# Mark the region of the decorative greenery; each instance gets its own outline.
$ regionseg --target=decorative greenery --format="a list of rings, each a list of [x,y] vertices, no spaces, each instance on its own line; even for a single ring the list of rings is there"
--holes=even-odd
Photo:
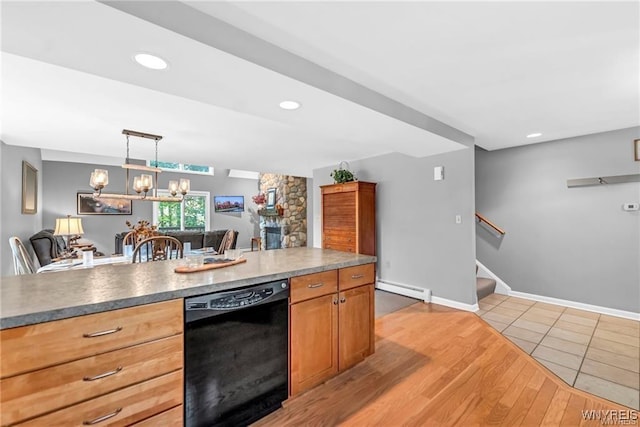
[[[329,175],[334,179],[335,183],[343,183],[352,181],[356,180],[352,172],[347,169],[342,169],[342,167],[340,167],[340,169],[335,170]]]
[[[126,224],[130,229],[136,233],[137,239],[138,241],[158,234],[157,230],[157,226],[151,225],[149,221],[144,220],[140,220],[135,224],[130,223],[127,219]]]

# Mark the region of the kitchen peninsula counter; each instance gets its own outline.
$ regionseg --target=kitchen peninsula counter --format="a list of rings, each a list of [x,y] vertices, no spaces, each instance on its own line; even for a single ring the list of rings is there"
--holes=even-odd
[[[136,264],[116,264],[84,269],[0,278],[0,329],[5,329],[102,312],[157,302],[234,289],[275,280],[287,279],[291,277],[372,263],[376,262],[376,257],[314,248],[292,248],[284,249],[243,253],[248,262],[229,267],[195,273],[180,274],[174,272],[174,268],[183,264],[185,260],[174,260]]]

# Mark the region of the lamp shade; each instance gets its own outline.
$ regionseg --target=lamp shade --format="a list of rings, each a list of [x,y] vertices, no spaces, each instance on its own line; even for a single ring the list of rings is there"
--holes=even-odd
[[[69,216],[65,218],[56,218],[56,224],[55,229],[53,235],[73,235],[84,234],[82,225],[81,218],[73,218]]]

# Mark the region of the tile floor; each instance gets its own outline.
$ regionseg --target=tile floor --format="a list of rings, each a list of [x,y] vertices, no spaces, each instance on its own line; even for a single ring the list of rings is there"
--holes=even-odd
[[[640,322],[586,311],[496,294],[492,294],[480,300],[478,314],[488,323],[570,385],[575,387],[640,411]]]

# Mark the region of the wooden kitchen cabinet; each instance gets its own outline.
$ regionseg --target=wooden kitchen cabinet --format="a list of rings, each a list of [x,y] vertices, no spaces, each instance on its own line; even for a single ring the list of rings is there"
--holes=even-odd
[[[345,183],[321,186],[322,202],[322,248],[369,255],[375,255],[376,249],[375,226],[375,192],[376,184],[362,181],[354,181]]]
[[[291,321],[290,336],[291,355],[290,378],[290,394],[294,395],[311,388],[323,382],[337,374],[338,370],[338,299],[337,294],[333,293],[291,305],[290,310]]]
[[[374,330],[373,326],[374,312],[374,284],[369,284],[344,291],[339,293],[339,310],[338,314],[339,322],[338,338],[339,360],[338,365],[340,371],[350,368],[361,361],[374,352]]]
[[[329,379],[338,373],[353,366],[374,352],[374,290],[375,268],[373,263],[359,266],[291,278],[290,315],[290,395],[294,396]]]
[[[4,330],[0,331],[1,361],[0,381],[2,414],[0,420],[0,425],[78,425],[98,419],[104,419],[99,425],[128,425],[177,407],[183,408],[183,317],[182,300],[174,300]]]
[[[325,381],[335,375],[338,371],[338,275],[336,270],[328,271],[295,277],[291,278],[290,292],[290,395],[295,395]]]

